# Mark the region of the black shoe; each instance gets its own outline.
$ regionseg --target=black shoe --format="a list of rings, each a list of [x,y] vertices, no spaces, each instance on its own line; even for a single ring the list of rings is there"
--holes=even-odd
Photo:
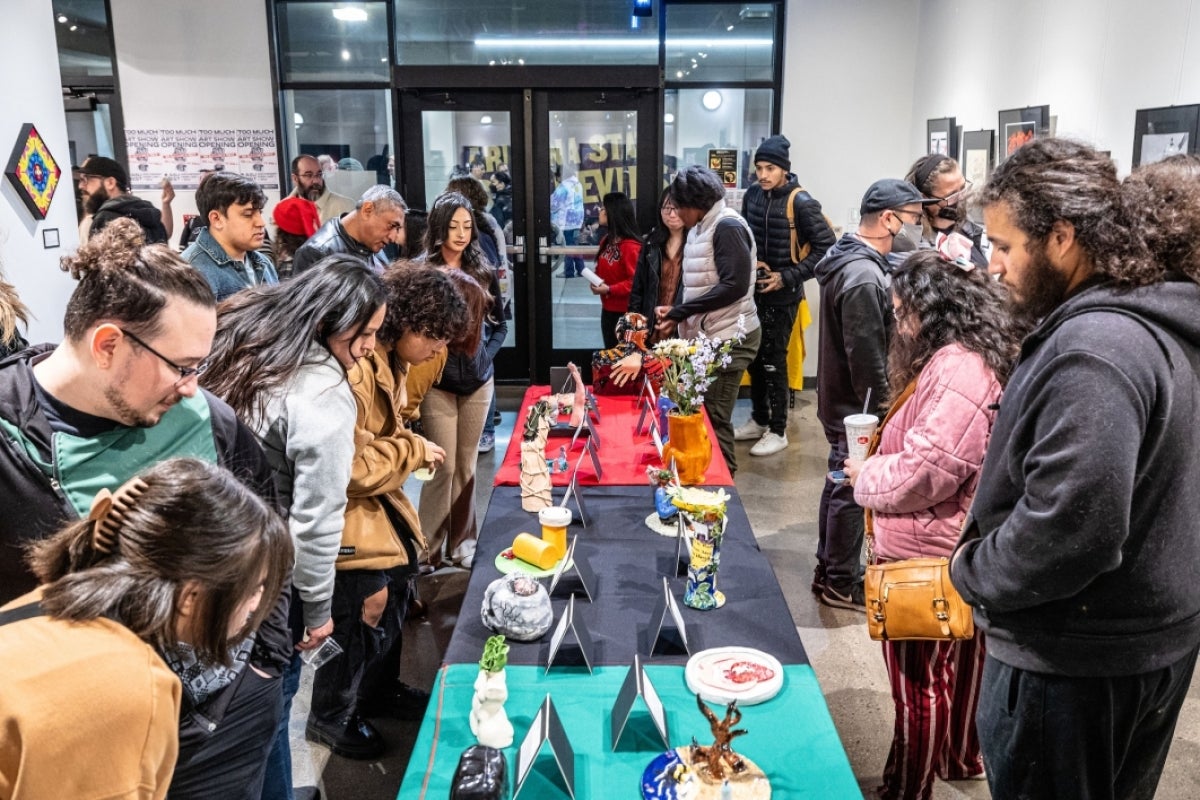
[[[375,759],[382,755],[385,749],[385,742],[377,730],[368,722],[357,714],[351,714],[344,724],[321,722],[310,717],[306,726],[305,736],[307,740],[328,746],[334,754],[350,759],[363,760]]]
[[[827,583],[818,599],[827,606],[865,612],[866,608],[863,583],[859,582],[840,590]]]
[[[381,696],[360,699],[358,706],[361,713],[373,717],[384,716],[403,721],[419,721],[423,719],[430,697],[429,693],[416,687],[397,681],[391,691]]]
[[[826,580],[826,571],[824,565],[818,563],[814,569],[811,586],[811,590],[815,595],[820,595],[824,592]]]
[[[492,422],[493,426],[498,426],[502,424],[502,417],[501,412],[497,411],[493,413]]]

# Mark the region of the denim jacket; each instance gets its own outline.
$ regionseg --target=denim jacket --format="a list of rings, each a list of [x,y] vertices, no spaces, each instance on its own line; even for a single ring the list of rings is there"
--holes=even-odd
[[[252,285],[247,278],[242,263],[231,259],[207,229],[201,230],[197,239],[183,252],[182,257],[205,276],[218,302]],[[275,268],[269,258],[253,249],[246,254],[256,275],[256,283],[274,284],[279,282]]]

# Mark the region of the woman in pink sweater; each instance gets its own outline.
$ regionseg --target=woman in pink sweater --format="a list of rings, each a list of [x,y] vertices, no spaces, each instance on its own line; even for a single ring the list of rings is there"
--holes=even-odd
[[[880,561],[950,555],[971,502],[1003,385],[1015,360],[1017,338],[1003,306],[1002,290],[965,257],[960,258],[953,238],[935,250],[922,250],[909,257],[891,278],[896,323],[889,351],[889,383],[895,412],[883,428],[878,452],[861,463],[846,461],[845,469],[854,486],[856,502],[874,513],[875,557]],[[896,710],[894,736],[878,795],[886,800],[928,800],[936,776],[948,781],[983,777],[983,764],[974,722],[984,658],[983,638],[980,634],[967,641],[885,641],[883,650]]]

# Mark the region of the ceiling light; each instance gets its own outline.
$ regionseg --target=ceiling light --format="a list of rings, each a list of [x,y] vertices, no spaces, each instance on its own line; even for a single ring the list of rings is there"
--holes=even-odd
[[[304,117],[298,112],[294,112],[294,126],[298,127],[304,124]]]
[[[732,25],[728,25],[726,29],[728,31],[733,31],[735,26],[731,24]]]
[[[716,90],[708,90],[701,96],[702,104],[708,111],[714,111],[722,105],[723,98],[720,92]]]
[[[341,52],[341,58],[346,61],[350,60],[351,56],[348,49],[343,49]]]
[[[676,72],[676,77],[680,79],[684,77],[684,73],[681,70]]]
[[[492,116],[488,114],[481,115],[480,122],[481,125],[489,125],[493,124],[493,120]]]
[[[343,6],[339,7],[335,7],[332,11],[334,18],[343,22],[362,22],[368,19],[367,11],[363,8],[358,6]]]
[[[664,116],[664,123],[669,125],[674,124],[675,120],[675,114],[668,112]]]
[[[57,17],[57,22],[65,24],[68,20],[66,15],[60,13]]]
[[[473,42],[474,46],[483,49],[564,49],[568,48],[601,49],[658,49],[659,43],[657,38],[599,37],[575,40],[556,39],[551,37],[531,38],[476,38]],[[770,37],[723,37],[718,39],[695,37],[667,37],[665,44],[668,49],[696,50],[703,46],[706,50],[720,49],[725,50],[758,47],[771,47],[774,40]]]
[[[73,24],[69,26],[69,31],[73,32],[78,30],[78,26],[74,24]]]

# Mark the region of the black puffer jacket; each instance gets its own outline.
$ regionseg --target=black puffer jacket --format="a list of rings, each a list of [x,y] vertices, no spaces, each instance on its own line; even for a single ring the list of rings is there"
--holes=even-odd
[[[93,216],[89,235],[94,235],[114,220],[123,217],[131,218],[143,228],[146,244],[166,243],[168,238],[159,209],[148,202],[131,194],[125,194],[108,199]]]
[[[759,259],[781,274],[785,286],[778,291],[754,294],[757,305],[781,306],[798,304],[804,296],[803,282],[814,277],[814,268],[837,239],[823,216],[820,204],[807,191],[801,190],[794,199],[794,217],[798,244],[802,247],[807,241],[811,246],[809,254],[798,264],[792,263],[790,245],[791,239],[787,216],[787,199],[793,190],[800,188],[795,176],[789,173],[786,185],[765,192],[757,183],[746,190],[741,213],[749,224],[754,236]]]

